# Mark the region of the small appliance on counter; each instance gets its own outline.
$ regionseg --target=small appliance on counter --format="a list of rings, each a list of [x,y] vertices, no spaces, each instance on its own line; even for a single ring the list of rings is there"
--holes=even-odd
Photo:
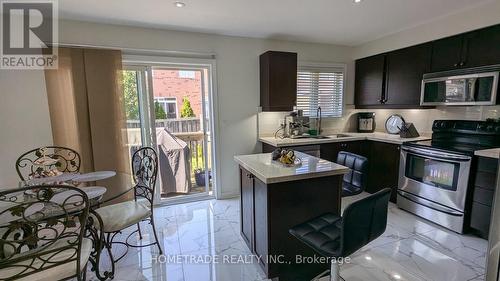
[[[298,110],[296,111],[292,111],[289,115],[285,117],[285,137],[288,137],[293,138],[301,136],[309,131],[309,125],[310,121],[309,117],[305,116],[303,116],[303,114],[302,110]]]
[[[370,133],[374,132],[376,127],[375,120],[375,113],[373,112],[362,112],[358,113],[358,132],[361,133]]]

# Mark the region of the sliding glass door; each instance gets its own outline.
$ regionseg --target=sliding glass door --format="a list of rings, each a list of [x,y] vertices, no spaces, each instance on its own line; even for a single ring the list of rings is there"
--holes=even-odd
[[[214,180],[213,161],[212,106],[211,90],[212,68],[206,64],[184,63],[178,59],[168,62],[163,58],[155,62],[136,57],[124,59],[125,69],[123,73],[124,102],[127,114],[127,132],[129,136],[131,153],[142,145],[148,145],[156,148],[159,156],[159,175],[157,185],[156,201],[174,202],[189,201],[206,198],[213,195]]]

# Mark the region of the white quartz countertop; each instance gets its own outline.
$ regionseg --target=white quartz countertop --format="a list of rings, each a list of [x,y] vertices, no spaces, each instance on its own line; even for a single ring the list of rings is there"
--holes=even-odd
[[[488,149],[475,151],[475,155],[478,156],[491,158],[500,159],[500,148],[496,148],[492,149]]]
[[[362,140],[368,140],[377,141],[396,144],[402,144],[406,142],[426,140],[430,140],[432,136],[422,136],[415,138],[402,138],[398,135],[393,135],[385,133],[379,133],[340,133],[341,137],[337,137],[337,135],[330,135],[323,139],[305,138],[296,139],[286,138],[282,139],[273,137],[260,137],[258,141],[277,147],[297,146],[304,145],[310,145],[327,143],[340,142]]]
[[[299,166],[293,167],[286,167],[276,161],[272,161],[271,153],[267,153],[246,155],[233,156],[236,162],[266,184],[270,184],[275,183],[314,178],[344,174],[348,172],[349,168],[335,163],[312,156],[296,151],[295,155],[301,159],[303,163]]]

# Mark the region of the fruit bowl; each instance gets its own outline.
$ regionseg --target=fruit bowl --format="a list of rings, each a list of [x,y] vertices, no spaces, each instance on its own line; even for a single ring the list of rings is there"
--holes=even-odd
[[[301,159],[294,154],[296,153],[292,150],[279,148],[272,152],[272,160],[286,167],[291,167],[300,166],[302,163]]]
[[[280,165],[286,167],[297,167],[302,165],[302,162],[300,158],[296,157],[294,160],[294,162],[290,164],[284,163],[278,160],[275,160],[273,161]]]

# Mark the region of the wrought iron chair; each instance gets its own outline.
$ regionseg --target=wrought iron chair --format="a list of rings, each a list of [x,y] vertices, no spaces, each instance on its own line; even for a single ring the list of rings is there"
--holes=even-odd
[[[0,280],[61,280],[75,277],[79,280],[85,280],[86,267],[92,247],[92,241],[84,237],[89,210],[89,203],[87,195],[81,190],[75,187],[59,185],[45,185],[0,191]]]
[[[45,147],[37,148],[29,151],[21,155],[16,162],[16,170],[22,181],[28,180],[30,176],[36,173],[41,173],[43,170],[40,165],[37,165],[36,162],[44,157],[43,150],[47,153],[44,156],[58,161],[53,164],[49,165],[49,169],[56,169],[64,173],[78,173],[80,169],[81,158],[78,152],[70,148],[54,146],[47,146]]]
[[[113,244],[121,244],[126,246],[127,250],[118,259],[112,259],[116,262],[122,259],[127,253],[129,247],[145,247],[157,245],[159,249],[159,253],[162,254],[162,250],[158,238],[154,223],[153,206],[153,200],[158,169],[158,158],[156,153],[152,147],[142,147],[133,154],[132,161],[132,169],[135,183],[134,190],[134,200],[106,206],[94,210],[99,216],[102,221],[102,230],[106,235],[106,247],[111,248]],[[153,230],[155,242],[144,245],[133,245],[128,241],[137,231],[141,240],[142,236],[140,225],[141,221],[149,221]],[[124,241],[114,241],[117,235],[123,230],[135,224],[137,225],[137,229],[128,235]]]

